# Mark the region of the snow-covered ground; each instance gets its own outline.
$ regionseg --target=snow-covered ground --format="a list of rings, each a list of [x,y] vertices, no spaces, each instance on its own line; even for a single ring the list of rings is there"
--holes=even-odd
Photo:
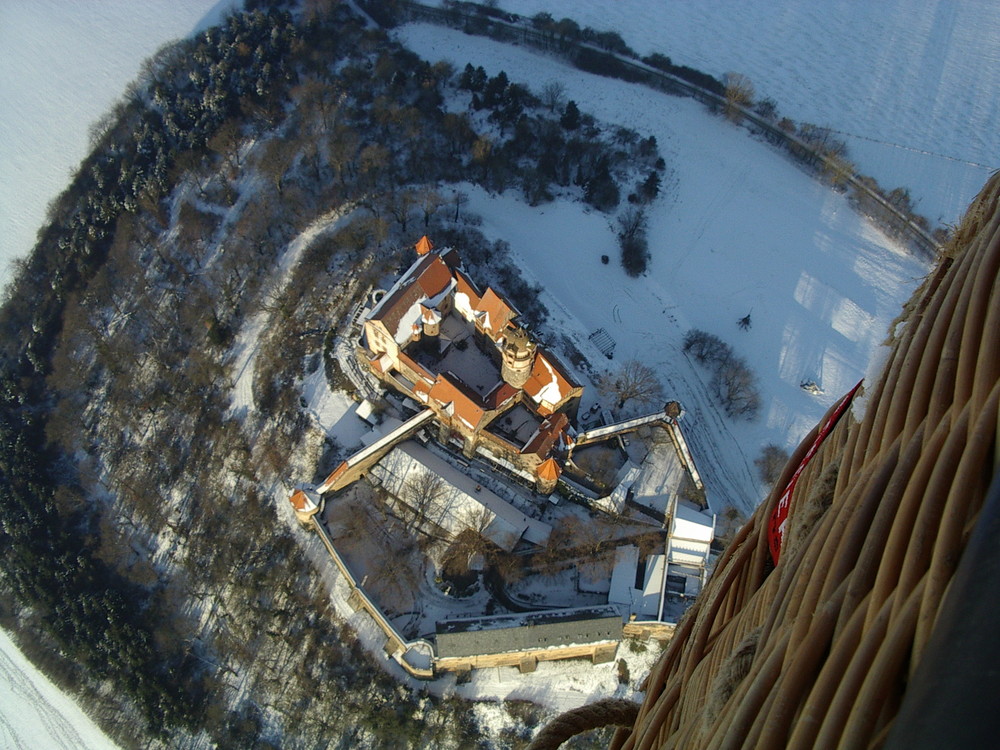
[[[242,0],[104,0],[100,2],[68,2],[64,0],[3,0],[0,4],[0,138],[0,288],[7,281],[9,262],[30,252],[50,201],[66,187],[70,176],[89,149],[88,130],[123,94],[126,84],[138,77],[141,63],[165,43],[211,25]]]
[[[113,750],[118,747],[108,739],[78,705],[42,674],[22,655],[5,630],[0,630],[0,747],[15,750],[43,749],[50,750]]]
[[[588,74],[534,52],[426,24],[412,24],[397,30],[401,39],[425,59],[449,59],[459,68],[472,59],[492,76],[504,69],[512,81],[531,81],[537,88],[553,79],[565,85],[566,95],[604,122],[630,126],[642,136],[654,134],[669,168],[664,191],[649,208],[650,271],[640,279],[629,279],[617,263],[602,265],[601,254],[618,257],[613,218],[566,199],[532,209],[511,190],[498,197],[472,185],[463,186],[488,238],[506,240],[531,281],[541,284],[552,330],[566,332],[597,368],[636,358],[657,366],[670,398],[679,399],[689,411],[683,425],[715,510],[731,504],[749,511],[762,499],[752,463],[767,442],[792,449],[832,403],[863,377],[870,359],[926,267],[851,209],[845,198],[805,174],[779,153],[691,100],[659,94],[646,88]],[[760,420],[750,423],[722,417],[708,388],[708,374],[683,355],[682,338],[690,328],[703,329],[727,341],[758,375],[764,400]],[[616,340],[615,363],[607,363],[587,337],[601,327]],[[811,394],[799,387],[804,380],[814,380],[825,393]],[[736,321],[751,312],[752,329],[740,332]]]
[[[758,98],[773,97],[782,113],[795,121],[827,126],[846,133],[850,155],[861,171],[888,187],[909,187],[917,209],[934,223],[955,223],[992,171],[1000,165],[1000,3],[983,1],[905,0],[805,2],[801,0],[714,0],[705,3],[686,0],[578,0],[570,5],[546,0],[500,0],[500,7],[528,17],[545,10],[557,19],[568,15],[582,26],[617,31],[640,56],[659,51],[678,64],[693,66],[718,77],[730,71],[746,74],[753,82]]]

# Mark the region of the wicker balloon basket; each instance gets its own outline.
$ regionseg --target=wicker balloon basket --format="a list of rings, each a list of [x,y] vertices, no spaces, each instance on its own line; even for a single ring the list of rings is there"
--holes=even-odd
[[[944,250],[935,269],[907,303],[891,335],[891,353],[878,382],[864,385],[852,405],[846,396],[798,447],[774,488],[718,562],[711,579],[647,679],[645,700],[635,716],[620,706],[632,726],[619,729],[611,745],[616,750],[660,748],[863,748],[883,746],[938,622],[944,598],[976,523],[998,464],[997,439],[1000,386],[1000,173],[993,175]]]

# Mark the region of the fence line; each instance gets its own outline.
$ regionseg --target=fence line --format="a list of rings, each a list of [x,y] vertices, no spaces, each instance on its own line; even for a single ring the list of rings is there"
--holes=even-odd
[[[714,110],[735,106],[723,97],[669,73],[588,43],[529,27],[520,22],[508,22],[495,16],[469,12],[458,6],[446,8],[429,6],[412,0],[400,0],[398,7],[406,21],[425,21],[461,30],[471,34],[487,36],[498,41],[518,43],[553,54],[574,64],[580,51],[590,51],[614,60],[628,71],[633,82],[641,83],[671,95],[694,98]],[[851,171],[842,178],[854,191],[852,198],[857,210],[870,218],[885,230],[906,240],[911,248],[918,251],[928,260],[936,257],[940,245],[929,233],[868,185],[864,175]],[[739,111],[740,123],[749,123],[761,130],[774,145],[782,145],[796,160],[815,171],[823,167],[834,173],[843,173],[845,162],[822,153],[804,141],[751,111],[741,107],[734,107]]]

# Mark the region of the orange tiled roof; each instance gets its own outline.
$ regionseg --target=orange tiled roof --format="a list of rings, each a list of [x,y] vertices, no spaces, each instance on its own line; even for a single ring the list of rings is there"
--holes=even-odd
[[[569,379],[556,359],[549,353],[538,348],[531,373],[524,386],[524,390],[538,405],[539,414],[551,414],[552,410],[541,405],[539,401],[543,399],[556,407],[575,389],[581,387]]]
[[[420,270],[416,278],[416,282],[428,297],[433,297],[441,293],[452,281],[452,273],[446,264],[436,255],[429,255],[427,266]]]
[[[330,486],[348,470],[349,466],[348,461],[342,461],[326,479],[318,489],[318,491],[323,492],[324,487],[328,488]]]
[[[456,292],[465,294],[469,297],[472,308],[476,309],[479,305],[482,296],[473,282],[460,271],[457,270],[453,273],[456,280]]]
[[[536,475],[543,480],[554,481],[558,479],[562,472],[562,467],[551,457],[541,463],[536,469]]]
[[[422,380],[418,380],[413,387],[413,391],[419,400],[426,403],[432,387]]]
[[[430,389],[429,397],[444,407],[451,406],[451,414],[455,417],[461,419],[471,429],[477,429],[485,413],[485,409],[479,397],[460,382],[457,377],[450,373],[438,375],[436,382]]]
[[[435,247],[428,237],[425,234],[415,245],[415,249],[417,254],[422,256],[427,254]]]
[[[302,490],[296,490],[290,498],[290,501],[294,509],[299,512],[306,512],[313,509],[315,505]]]
[[[486,317],[482,324],[492,335],[495,340],[505,329],[510,320],[519,315],[516,310],[491,288],[487,288],[476,308],[478,312],[485,313]]]
[[[568,417],[562,412],[549,417],[545,420],[522,450],[522,454],[533,454],[546,457],[569,425]]]

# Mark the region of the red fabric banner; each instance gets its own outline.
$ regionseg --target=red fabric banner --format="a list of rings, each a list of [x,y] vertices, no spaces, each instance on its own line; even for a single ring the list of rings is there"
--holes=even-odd
[[[827,437],[832,431],[851,403],[863,381],[860,382],[843,398],[822,426],[809,449],[803,458],[787,485],[769,520],[768,527],[768,537],[770,553],[774,564],[777,564],[780,554],[785,527],[789,512],[791,497],[799,477]]]

